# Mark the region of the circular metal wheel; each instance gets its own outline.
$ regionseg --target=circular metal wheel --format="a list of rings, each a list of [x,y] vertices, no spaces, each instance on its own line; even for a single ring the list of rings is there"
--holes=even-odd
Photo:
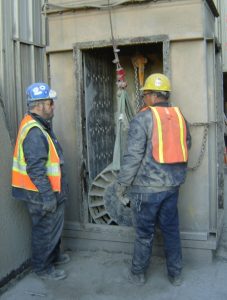
[[[112,171],[112,165],[110,165],[105,169],[98,175],[96,177],[92,182],[88,197],[88,203],[90,212],[93,219],[95,223],[101,224],[118,225],[122,225],[131,226],[132,224],[131,210],[130,207],[122,205],[118,199],[115,192],[115,182],[117,175],[117,171]]]

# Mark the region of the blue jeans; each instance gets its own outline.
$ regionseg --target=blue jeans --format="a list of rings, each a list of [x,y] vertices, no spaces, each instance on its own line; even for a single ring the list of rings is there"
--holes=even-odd
[[[179,225],[177,203],[178,199],[179,189],[178,189],[155,193],[135,193],[131,194],[133,215],[134,216],[133,220],[136,233],[136,236],[134,244],[134,251],[131,270],[133,274],[144,273],[148,267],[152,250],[152,246],[156,223],[158,224],[162,232],[164,243],[164,249],[166,258],[167,270],[169,276],[175,276],[181,274],[182,264],[182,256],[179,229]]]
[[[44,211],[40,205],[27,202],[27,206],[32,222],[32,233],[31,240],[32,256],[31,260],[33,269],[33,271],[39,274],[48,270],[52,265],[55,260],[56,260],[60,253],[60,249],[61,235],[63,229],[64,217],[64,203],[59,205],[54,213],[48,213]]]

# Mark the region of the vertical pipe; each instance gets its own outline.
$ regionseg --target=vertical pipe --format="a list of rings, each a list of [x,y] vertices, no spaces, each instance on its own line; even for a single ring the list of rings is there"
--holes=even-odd
[[[217,167],[217,134],[216,125],[209,125],[208,140],[208,151],[209,173],[209,192],[210,200],[209,198],[210,212],[210,232],[215,233],[217,230],[217,193],[218,186],[217,183],[218,178]],[[215,85],[215,44],[213,40],[209,41],[205,41],[206,61],[207,86],[207,93],[208,115],[208,121],[216,121],[217,111],[216,104],[217,98],[216,100]]]

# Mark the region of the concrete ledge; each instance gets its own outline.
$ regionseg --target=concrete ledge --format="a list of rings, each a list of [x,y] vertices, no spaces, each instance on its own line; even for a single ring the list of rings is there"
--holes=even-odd
[[[65,249],[76,250],[103,250],[109,252],[121,252],[129,254],[132,253],[134,238],[134,231],[132,227],[113,226],[92,224],[88,224],[80,225],[82,224],[67,222],[65,226],[63,234],[63,241]],[[181,237],[182,245],[182,249],[185,261],[203,261],[207,263],[212,261],[213,252],[216,248],[216,236],[210,236],[206,233],[190,233],[183,232]],[[161,234],[157,231],[153,248],[153,254],[159,256],[164,256],[162,238]],[[185,239],[188,235],[190,239]],[[204,239],[206,235],[207,239]]]
[[[63,241],[64,249],[73,251],[77,250],[88,251],[99,251],[99,250],[113,253],[117,253],[132,254],[133,250],[133,242],[129,243],[118,242],[98,240],[81,239],[64,237]],[[209,249],[183,248],[182,249],[183,259],[184,263],[189,264],[199,263],[200,264],[207,264],[212,263],[213,259],[213,251]],[[163,247],[154,243],[153,250],[152,252],[153,256],[157,256],[164,257],[164,252]]]

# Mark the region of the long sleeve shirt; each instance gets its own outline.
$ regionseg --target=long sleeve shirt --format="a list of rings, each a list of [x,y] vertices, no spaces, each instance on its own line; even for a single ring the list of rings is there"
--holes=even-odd
[[[139,192],[143,193],[164,191],[172,189],[181,185],[185,181],[187,169],[187,163],[161,164],[155,161],[152,156],[152,141],[153,119],[152,114],[150,110],[146,110],[138,113],[133,119],[130,124],[128,135],[127,146],[124,154],[120,172],[119,172],[117,180],[121,185],[130,186],[131,191]],[[187,125],[187,145],[189,149],[191,145],[191,138],[189,130]],[[161,102],[155,106],[169,106],[168,102]]]
[[[35,114],[31,114],[33,118],[37,121],[50,136],[55,146],[57,152],[60,159],[61,173],[61,192],[59,193],[53,191],[47,174],[46,163],[48,159],[49,147],[48,142],[46,138],[40,129],[36,127],[31,128],[23,142],[23,146],[24,154],[27,166],[26,171],[30,178],[37,188],[39,192],[34,192],[19,188],[13,187],[12,190],[13,195],[15,198],[31,202],[32,203],[42,203],[43,201],[47,201],[57,197],[58,202],[62,202],[67,198],[68,188],[64,163],[63,151],[52,129],[51,123],[48,121]]]

